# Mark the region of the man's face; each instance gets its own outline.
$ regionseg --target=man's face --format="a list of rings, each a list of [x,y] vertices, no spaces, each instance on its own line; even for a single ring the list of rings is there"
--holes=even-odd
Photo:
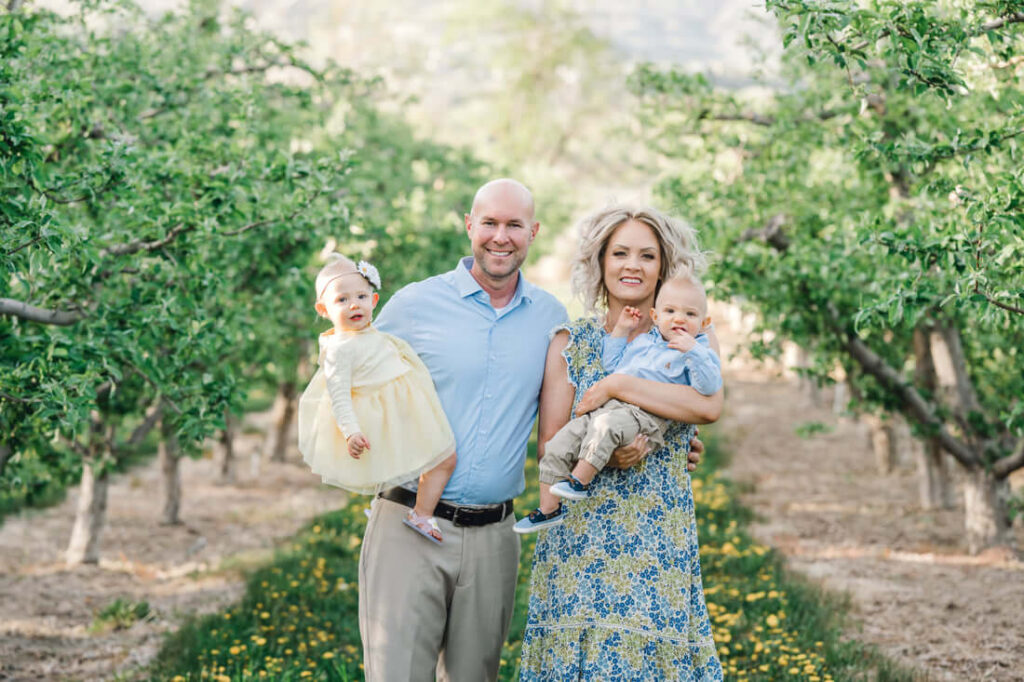
[[[706,297],[697,286],[677,280],[673,280],[664,284],[658,294],[655,305],[650,314],[663,338],[669,341],[683,333],[696,337],[708,320],[706,313]]]
[[[465,216],[466,226],[470,239],[474,259],[473,274],[492,286],[501,285],[516,274],[526,257],[529,245],[539,230],[539,223],[534,222],[532,201],[513,187],[494,187],[478,196],[471,213]]]
[[[358,275],[347,275],[338,278],[329,283],[316,307],[317,311],[332,322],[336,328],[345,331],[358,331],[367,327],[372,320],[372,313],[378,300],[378,296],[364,278]]]

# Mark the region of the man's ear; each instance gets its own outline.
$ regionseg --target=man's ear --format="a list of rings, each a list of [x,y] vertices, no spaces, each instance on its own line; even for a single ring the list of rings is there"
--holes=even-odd
[[[536,238],[537,234],[538,234],[540,225],[539,221],[533,223],[531,227],[531,235],[530,239],[531,241]]]
[[[472,225],[472,217],[470,213],[466,213],[464,216],[465,227],[468,235],[471,231]]]

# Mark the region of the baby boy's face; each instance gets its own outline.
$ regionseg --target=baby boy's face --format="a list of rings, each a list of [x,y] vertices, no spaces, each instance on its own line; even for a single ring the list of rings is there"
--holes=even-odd
[[[707,306],[706,297],[700,288],[689,282],[678,280],[671,280],[663,285],[658,294],[652,314],[652,318],[664,339],[669,341],[683,333],[695,336],[700,332],[707,320],[706,311]]]

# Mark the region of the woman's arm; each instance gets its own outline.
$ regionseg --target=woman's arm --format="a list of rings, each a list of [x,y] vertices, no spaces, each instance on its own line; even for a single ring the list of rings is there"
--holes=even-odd
[[[559,331],[550,342],[546,358],[545,368],[539,403],[538,444],[538,460],[543,457],[545,445],[557,431],[569,421],[573,401],[575,397],[575,388],[569,383],[566,363],[562,353],[568,344],[569,336],[568,331]]]
[[[597,382],[586,392],[577,405],[576,414],[581,415],[596,409],[612,398],[635,405],[648,412],[671,420],[695,424],[705,424],[714,422],[720,417],[725,393],[721,389],[711,396],[703,396],[690,386],[671,384],[619,374],[612,374]]]

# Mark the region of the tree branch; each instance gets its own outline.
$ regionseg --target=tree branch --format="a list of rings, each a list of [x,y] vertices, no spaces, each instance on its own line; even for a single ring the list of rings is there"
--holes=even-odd
[[[28,403],[41,402],[37,399],[33,398],[23,398],[16,396],[11,395],[6,393],[0,392],[0,400],[8,400],[12,402],[24,403]]]
[[[996,461],[993,466],[993,473],[997,479],[1001,479],[1005,478],[1011,473],[1024,466],[1024,438],[1018,441],[1015,451],[1010,455]]]
[[[83,195],[75,198],[66,198],[56,195],[53,190],[39,187],[30,181],[31,186],[38,192],[42,194],[50,200],[56,203],[64,205],[81,202],[87,199],[94,198],[110,189],[115,183],[116,179],[110,176],[103,185],[92,193]]]
[[[316,200],[323,190],[318,188],[311,197],[287,216],[268,219],[251,223],[237,229],[224,232],[223,235],[237,235],[253,229],[277,222],[290,220],[307,208]]]
[[[11,256],[24,249],[35,244],[40,241],[43,237],[41,235],[37,237],[16,247],[5,254],[7,256]]]
[[[191,226],[180,223],[173,228],[169,232],[163,239],[152,241],[137,240],[124,244],[114,245],[101,250],[101,255],[127,255],[141,251],[152,251],[161,248],[174,240],[178,235],[191,229]]]
[[[1024,309],[1007,304],[1005,304],[993,298],[987,294],[983,294],[983,295],[989,303],[1007,311],[1019,314],[1024,314]]]
[[[980,467],[981,463],[969,446],[952,435],[937,416],[935,406],[929,402],[892,367],[873,351],[854,332],[841,328],[838,313],[830,302],[827,309],[833,326],[842,336],[847,350],[864,372],[872,376],[901,400],[902,406],[901,410],[921,424],[934,431],[939,443],[965,467],[971,470]]]
[[[178,405],[173,401],[166,397],[163,393],[158,383],[154,380],[143,370],[131,361],[126,359],[122,358],[123,361],[158,392],[162,401],[168,405],[179,415],[184,414]]]
[[[0,315],[8,315],[39,323],[60,326],[69,326],[87,317],[83,311],[63,311],[40,308],[26,303],[7,298],[0,298]]]
[[[1008,24],[1024,22],[1024,12],[1016,12],[982,24],[981,28],[982,32],[998,29]]]
[[[774,125],[775,121],[774,117],[765,116],[751,112],[746,112],[735,114],[712,114],[705,110],[698,115],[698,120],[731,121],[744,121],[767,127]]]
[[[782,229],[786,219],[785,214],[775,214],[762,229],[749,228],[740,235],[740,241],[749,241],[755,239],[761,239],[778,251],[784,253],[790,245],[790,241]]]
[[[162,409],[163,405],[161,399],[157,399],[146,409],[144,421],[136,427],[125,444],[128,447],[134,447],[140,444],[154,427],[160,419],[163,413]]]

